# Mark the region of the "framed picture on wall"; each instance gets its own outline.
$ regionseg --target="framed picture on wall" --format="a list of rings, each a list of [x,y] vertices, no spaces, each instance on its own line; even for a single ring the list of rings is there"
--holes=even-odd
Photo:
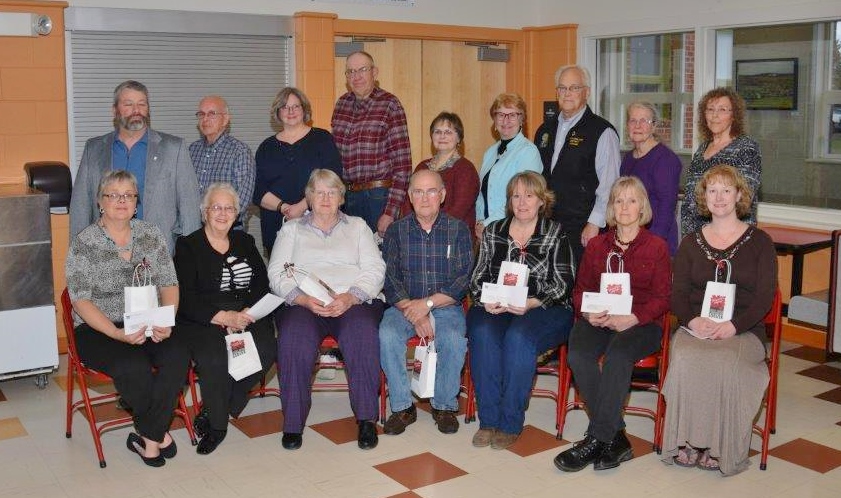
[[[798,102],[797,94],[798,86],[798,58],[779,58],[770,59],[739,60],[735,62],[735,79],[736,91],[744,98],[748,109],[761,110],[796,110]]]

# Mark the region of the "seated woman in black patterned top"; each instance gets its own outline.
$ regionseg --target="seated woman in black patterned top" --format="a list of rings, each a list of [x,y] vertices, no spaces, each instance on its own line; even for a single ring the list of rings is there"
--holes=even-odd
[[[67,286],[73,306],[76,344],[80,358],[86,366],[109,375],[122,399],[131,409],[136,432],[129,433],[126,447],[139,455],[146,465],[159,467],[176,454],[176,445],[168,432],[179,393],[185,382],[188,364],[187,352],[178,341],[169,340],[173,332],[170,327],[154,327],[151,337],[146,337],[144,329],[126,331],[123,327],[124,303],[124,287],[132,285],[135,268],[144,263],[151,272],[152,281],[158,290],[160,305],[178,305],[178,283],[165,238],[155,225],[134,218],[138,199],[137,183],[134,175],[122,169],[105,174],[100,181],[97,197],[100,208],[100,219],[81,231],[71,242],[66,261]]]

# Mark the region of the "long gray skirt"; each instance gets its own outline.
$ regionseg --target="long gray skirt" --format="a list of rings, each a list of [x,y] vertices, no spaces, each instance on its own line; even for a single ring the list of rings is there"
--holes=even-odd
[[[761,341],[753,333],[744,333],[725,340],[700,340],[679,329],[672,340],[670,362],[664,389],[666,411],[663,446],[665,463],[671,463],[680,446],[690,445],[696,448],[710,448],[711,457],[718,458],[721,472],[725,475],[733,475],[746,469],[750,464],[748,457],[753,423],[759,410],[770,377],[765,361],[765,349]]]

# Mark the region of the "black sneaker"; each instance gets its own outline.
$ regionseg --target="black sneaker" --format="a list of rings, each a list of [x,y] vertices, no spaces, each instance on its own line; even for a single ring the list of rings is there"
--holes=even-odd
[[[594,464],[594,470],[604,470],[614,468],[619,466],[621,462],[627,461],[633,458],[633,452],[631,444],[626,435],[624,430],[621,430],[616,433],[613,440],[606,445],[602,453]]]
[[[594,437],[588,434],[584,439],[574,444],[573,447],[560,453],[555,457],[554,462],[555,466],[563,471],[570,472],[576,472],[581,470],[591,463],[595,462],[599,458],[607,444],[599,441]]]

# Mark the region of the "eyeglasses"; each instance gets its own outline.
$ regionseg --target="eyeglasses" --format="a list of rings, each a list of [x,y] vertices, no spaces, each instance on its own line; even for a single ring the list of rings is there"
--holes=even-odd
[[[217,204],[213,204],[206,209],[214,214],[219,214],[223,212],[227,213],[232,215],[237,213],[236,209],[233,205],[224,206]]]
[[[568,92],[575,94],[579,93],[588,86],[582,85],[572,85],[568,87],[563,85],[560,85],[555,88],[559,94],[564,94]]]
[[[102,195],[102,198],[110,200],[111,202],[124,201],[133,201],[137,199],[139,195],[135,193],[127,193],[123,194],[113,193],[107,193]]]
[[[418,198],[426,197],[429,198],[433,198],[438,197],[441,192],[441,189],[429,189],[425,190],[421,189],[412,189],[410,192],[413,197]]]
[[[336,198],[340,195],[339,189],[331,189],[329,190],[318,190],[314,191],[314,195],[318,198],[322,199],[327,198],[331,199]]]
[[[373,69],[373,66],[364,66],[357,69],[348,69],[344,72],[345,76],[349,78],[355,76],[356,74],[365,75]]]
[[[299,110],[303,107],[299,104],[293,104],[291,105],[285,105],[280,107],[279,110],[285,112],[289,113],[298,111]]]
[[[455,131],[451,129],[435,129],[432,133],[433,136],[446,137],[451,137],[455,135]]]
[[[519,112],[506,113],[498,111],[494,113],[495,119],[499,121],[505,121],[516,120],[523,114]]]
[[[217,112],[217,111],[212,110],[207,112],[199,111],[195,113],[195,117],[200,120],[206,118],[212,120],[214,120],[223,115],[228,114],[221,111]]]
[[[732,109],[728,108],[713,108],[709,107],[705,109],[705,114],[708,115],[714,115],[718,114],[721,115],[728,114],[732,112]]]
[[[634,126],[638,125],[643,126],[647,124],[648,125],[652,125],[654,122],[654,120],[648,119],[628,119],[626,123],[630,126]]]

